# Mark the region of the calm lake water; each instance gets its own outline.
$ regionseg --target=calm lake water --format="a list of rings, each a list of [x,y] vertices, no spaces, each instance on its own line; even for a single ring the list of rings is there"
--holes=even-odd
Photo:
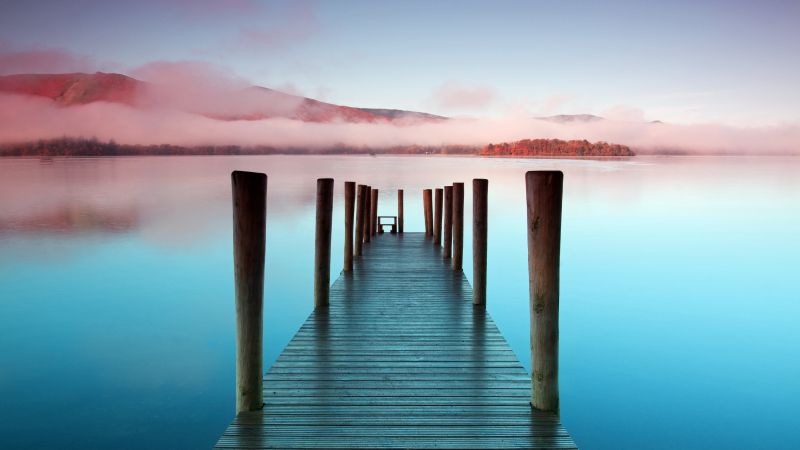
[[[234,325],[230,174],[235,168],[269,174],[265,311],[265,364],[269,367],[312,309],[313,228],[316,177],[336,178],[332,280],[342,268],[343,227],[342,182],[353,179],[381,189],[380,214],[396,213],[395,189],[405,188],[406,231],[423,230],[421,189],[466,180],[465,272],[471,281],[471,178],[490,179],[488,308],[523,364],[530,368],[524,182],[524,171],[555,168],[565,171],[562,256],[560,379],[563,423],[584,449],[800,448],[800,289],[800,157],[638,157],[627,161],[537,160],[424,157],[271,156],[267,157],[158,157],[79,159],[0,159],[0,448],[206,448],[212,446],[234,415]]]

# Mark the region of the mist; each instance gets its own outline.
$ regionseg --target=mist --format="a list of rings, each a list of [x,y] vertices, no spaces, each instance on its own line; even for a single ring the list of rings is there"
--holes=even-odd
[[[222,119],[280,116],[289,116],[300,106],[302,98],[267,89],[254,88],[248,81],[223,68],[202,62],[174,62],[158,61],[133,69],[131,75],[135,78],[146,82],[138,92],[137,106],[146,108],[187,112]]]
[[[155,62],[129,71],[131,75],[144,82],[133,105],[100,102],[64,107],[47,98],[0,93],[0,142],[9,143],[64,137],[94,137],[103,141],[112,140],[125,144],[226,145],[287,147],[321,149],[337,146],[380,148],[399,146],[482,145],[531,138],[586,139],[627,145],[641,153],[684,152],[688,153],[777,154],[800,153],[800,124],[747,128],[713,124],[688,125],[646,122],[622,115],[618,118],[587,122],[576,121],[565,123],[532,118],[532,114],[519,112],[502,117],[482,118],[454,118],[442,121],[405,121],[345,122],[334,117],[332,121],[310,122],[290,118],[303,102],[302,98],[267,89],[253,88],[251,83],[222,68],[199,62]]]

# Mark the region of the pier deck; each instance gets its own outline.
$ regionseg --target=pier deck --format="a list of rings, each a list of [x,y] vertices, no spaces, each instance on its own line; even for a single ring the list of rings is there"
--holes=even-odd
[[[353,273],[343,273],[331,287],[329,309],[314,310],[264,377],[264,410],[239,414],[218,441],[217,448],[577,448],[555,415],[534,410],[530,407],[531,379],[486,311],[472,306],[471,288],[462,271],[452,271],[439,248],[421,233],[376,234],[364,247],[363,256],[355,258]]]

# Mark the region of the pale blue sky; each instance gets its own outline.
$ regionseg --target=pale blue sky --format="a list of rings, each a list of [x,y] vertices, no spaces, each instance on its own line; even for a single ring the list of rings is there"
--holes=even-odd
[[[451,115],[591,113],[627,118],[659,119],[679,123],[718,122],[742,125],[774,124],[800,121],[800,1],[635,2],[463,2],[370,2],[348,1],[306,3],[262,2],[247,0],[189,0],[122,2],[77,0],[60,2],[0,1],[0,52],[55,48],[91,58],[90,67],[124,72],[154,60],[202,60],[221,66],[256,84],[286,89],[340,104],[422,110]]]

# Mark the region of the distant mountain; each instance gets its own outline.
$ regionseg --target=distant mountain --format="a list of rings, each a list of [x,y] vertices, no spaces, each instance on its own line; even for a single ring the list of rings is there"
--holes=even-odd
[[[428,113],[402,110],[392,109],[359,108],[357,108],[371,114],[384,117],[390,120],[409,120],[432,121],[436,121],[447,120],[447,117]]]
[[[559,123],[587,123],[598,122],[608,120],[605,118],[600,116],[589,114],[575,114],[571,115],[565,114],[559,115],[535,117],[536,119],[541,120]],[[645,123],[657,125],[665,123],[660,120],[653,120]]]
[[[256,86],[234,92],[216,104],[198,105],[184,99],[176,101],[166,89],[122,74],[97,72],[93,74],[80,73],[58,74],[25,74],[0,76],[0,92],[49,98],[61,106],[70,106],[101,102],[119,103],[139,108],[156,106],[162,103],[172,101],[172,105],[190,112],[221,120],[255,120],[277,117],[312,122],[397,122],[402,123],[446,120],[445,117],[420,112],[386,109],[358,108],[333,104],[290,94],[264,87]]]
[[[85,104],[99,101],[103,101],[133,105],[140,91],[145,83],[124,75],[100,72],[93,74],[76,73],[56,74],[24,74],[0,76],[0,92],[43,97],[50,98],[60,105],[67,106]]]
[[[221,118],[225,120],[256,120],[274,117],[280,117],[309,122],[332,122],[337,120],[347,122],[372,122],[383,121],[383,118],[357,108],[328,103],[309,98],[297,96],[272,89],[258,86],[253,86],[247,90],[248,101],[252,101],[260,98],[263,102],[265,109],[260,110],[256,107],[255,113],[248,115],[235,115]]]
[[[559,115],[537,117],[537,119],[542,120],[561,123],[584,122],[594,122],[606,120],[602,117],[590,114],[575,114],[573,115],[561,114]]]

